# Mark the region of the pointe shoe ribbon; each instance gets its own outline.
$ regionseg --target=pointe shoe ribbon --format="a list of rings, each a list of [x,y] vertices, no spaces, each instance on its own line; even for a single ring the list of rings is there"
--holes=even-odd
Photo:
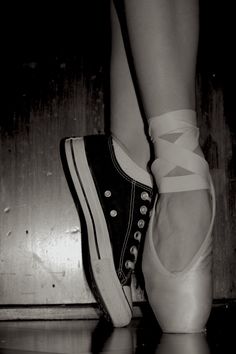
[[[188,110],[181,110],[179,111],[174,111],[174,115],[167,113],[157,117],[150,118],[149,123],[149,129],[150,135],[154,144],[155,152],[158,157],[152,164],[152,170],[155,176],[159,191],[159,193],[176,192],[200,189],[208,189],[210,184],[209,177],[209,168],[205,158],[193,152],[199,145],[199,130],[196,126],[196,115],[194,111]],[[167,176],[177,165],[189,171],[187,175],[181,176]],[[170,134],[178,134],[178,136],[174,143],[166,140],[165,136]]]
[[[149,224],[144,246],[142,266],[148,300],[163,331],[167,333],[191,333],[204,331],[205,326],[211,309],[212,301],[212,230],[214,222],[215,212],[215,193],[208,166],[203,157],[198,155],[193,152],[198,145],[198,132],[193,118],[191,121],[184,119],[183,114],[177,120],[165,117],[158,118],[156,124],[153,119],[153,124],[158,125],[158,135],[162,136],[168,133],[183,133],[174,143],[166,142],[161,138],[157,138],[155,142],[159,155],[158,160],[154,164],[155,173],[158,172],[158,183],[161,193],[201,189],[210,189],[212,204],[212,219],[206,236],[200,247],[188,265],[182,271],[176,272],[172,272],[165,268],[161,262],[156,251],[153,240],[153,230],[155,219],[155,210],[157,203],[157,197],[154,205],[154,209]],[[185,176],[165,176],[176,166],[180,166],[188,170],[192,174]]]

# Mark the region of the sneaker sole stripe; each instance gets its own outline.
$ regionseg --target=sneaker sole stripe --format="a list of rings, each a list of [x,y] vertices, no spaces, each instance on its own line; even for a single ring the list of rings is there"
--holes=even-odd
[[[101,259],[101,257],[98,244],[96,229],[95,224],[92,213],[89,203],[88,199],[87,199],[86,195],[81,178],[79,174],[75,159],[74,149],[72,140],[71,139],[70,143],[72,158],[76,174],[79,181],[82,192],[89,212],[92,223],[94,233],[94,237],[97,253],[99,259]]]
[[[110,243],[110,239],[107,227],[105,218],[101,206],[90,170],[88,163],[83,139],[73,139],[72,142],[74,151],[75,161],[77,168],[78,173],[80,174],[80,179],[74,178],[74,183],[84,212],[86,212],[86,216],[93,218],[96,231],[96,235],[99,235],[99,243],[97,239],[97,246],[99,249],[100,259],[113,259],[113,255],[112,250]],[[89,237],[91,233],[93,235],[89,239],[93,247],[92,250],[93,251],[94,236],[90,227]],[[81,192],[82,187],[87,199],[85,199]],[[91,255],[97,259],[96,254]],[[89,205],[89,210],[86,209]],[[81,173],[78,171],[84,171]]]

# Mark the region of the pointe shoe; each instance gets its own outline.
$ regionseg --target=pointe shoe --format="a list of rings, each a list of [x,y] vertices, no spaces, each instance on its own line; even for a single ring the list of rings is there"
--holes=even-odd
[[[147,230],[153,190],[150,175],[135,164],[118,145],[112,136],[100,135],[82,137],[68,138],[61,142],[61,155],[65,174],[79,214],[81,227],[83,265],[88,284],[107,321],[112,323],[114,327],[122,327],[128,325],[132,317],[131,276],[134,270],[141,242]]]
[[[144,248],[142,266],[145,282],[145,286],[149,302],[160,325],[163,331],[167,333],[191,333],[204,331],[210,312],[212,304],[212,231],[215,214],[215,194],[213,184],[210,175],[208,165],[204,158],[193,152],[198,146],[198,132],[194,116],[190,122],[189,117],[184,119],[184,112],[179,111],[174,118],[169,116],[162,116],[154,118],[155,129],[159,132],[159,137],[156,141],[159,157],[153,164],[152,169],[156,178],[159,189],[159,193],[165,193],[186,191],[204,189],[209,189],[212,201],[212,217],[208,232],[200,247],[190,262],[182,271],[176,272],[172,272],[165,268],[159,258],[154,246],[153,237],[159,237],[153,234],[153,230],[155,211],[157,200],[155,201],[153,213],[151,217],[145,241]],[[177,166],[179,166],[193,173],[185,176],[167,176],[170,171]],[[182,135],[173,143],[162,139],[161,136],[171,133],[181,133]]]

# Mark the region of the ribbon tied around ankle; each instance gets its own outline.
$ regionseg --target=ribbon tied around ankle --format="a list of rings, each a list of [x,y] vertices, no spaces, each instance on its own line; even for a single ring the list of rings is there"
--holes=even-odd
[[[199,130],[196,125],[196,112],[189,110],[182,110],[178,111],[170,112],[159,116],[150,118],[149,123],[149,133],[154,144],[155,153],[158,157],[153,163],[151,168],[155,178],[160,193],[165,193],[187,191],[191,190],[208,189],[210,188],[210,177],[208,164],[202,155],[201,156],[194,152],[199,145]],[[170,172],[174,170],[178,166],[186,170],[186,175],[176,176],[169,176]],[[174,142],[166,141],[166,136],[170,134],[180,134]]]

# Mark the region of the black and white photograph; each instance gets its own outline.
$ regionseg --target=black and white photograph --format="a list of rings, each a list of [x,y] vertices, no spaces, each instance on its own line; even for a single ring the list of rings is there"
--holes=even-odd
[[[0,354],[235,354],[236,298],[236,61],[234,46],[236,35],[233,2],[206,0],[101,0],[53,1],[23,0],[18,2],[6,1],[1,6],[1,81],[2,101],[0,113]]]

